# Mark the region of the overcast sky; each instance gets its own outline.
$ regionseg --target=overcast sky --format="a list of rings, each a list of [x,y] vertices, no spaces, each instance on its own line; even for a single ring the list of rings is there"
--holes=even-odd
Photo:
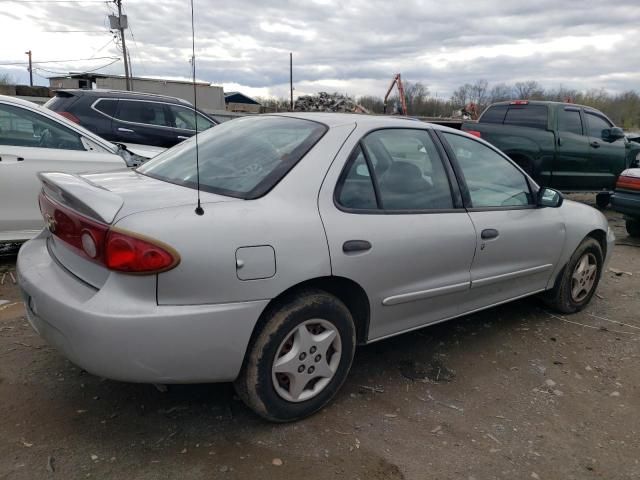
[[[231,1],[195,0],[197,78],[254,96],[288,96],[289,52],[294,53],[294,83],[296,95],[328,90],[357,96],[369,94],[383,96],[393,74],[400,72],[406,80],[423,82],[433,94],[446,98],[458,85],[483,78],[493,83],[537,80],[546,87],[604,88],[612,92],[640,88],[640,6],[637,0],[600,1],[596,0],[483,0],[465,1],[341,0],[237,0]],[[47,85],[46,77],[58,72],[93,70],[108,63],[120,54],[108,29],[107,15],[115,9],[112,1],[0,0],[0,64],[26,61],[25,51],[32,49],[34,61],[91,59],[87,61],[36,64],[34,82]],[[191,52],[191,18],[188,0],[122,0],[131,25],[126,37],[135,76],[188,77]],[[29,83],[25,66],[0,66],[0,74],[8,73],[21,83]],[[121,61],[98,71],[110,73],[124,73]]]

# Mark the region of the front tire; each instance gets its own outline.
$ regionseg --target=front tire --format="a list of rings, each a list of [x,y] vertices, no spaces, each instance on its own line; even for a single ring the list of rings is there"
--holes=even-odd
[[[594,238],[586,238],[578,247],[563,270],[562,275],[558,280],[554,288],[542,297],[548,305],[562,313],[574,313],[580,311],[589,303],[597,288],[602,273],[603,261],[602,247]]]
[[[309,416],[328,404],[343,384],[349,372],[355,351],[356,340],[354,323],[350,311],[339,299],[321,290],[306,290],[286,299],[267,311],[259,326],[259,331],[250,344],[241,373],[234,384],[237,393],[246,404],[259,415],[268,420],[276,422],[289,422]]]
[[[626,229],[629,236],[634,237],[640,237],[640,220],[635,220],[628,219],[630,220],[626,220]]]

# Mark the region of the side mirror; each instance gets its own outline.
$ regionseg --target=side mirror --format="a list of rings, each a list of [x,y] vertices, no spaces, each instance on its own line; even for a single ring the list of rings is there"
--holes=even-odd
[[[563,196],[560,192],[550,188],[543,187],[539,190],[537,198],[537,205],[540,207],[544,207],[557,208],[561,206],[563,202]]]
[[[619,127],[611,127],[613,128],[603,130],[602,135],[603,140],[607,141],[612,142],[616,141],[625,137],[623,129]]]

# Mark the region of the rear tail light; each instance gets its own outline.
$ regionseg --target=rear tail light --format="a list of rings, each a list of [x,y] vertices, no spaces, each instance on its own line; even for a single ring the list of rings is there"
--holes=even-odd
[[[640,191],[640,177],[629,176],[625,175],[622,175],[618,177],[616,184],[616,189],[620,189]]]
[[[480,131],[472,130],[468,130],[467,133],[476,137],[481,138],[482,136]]]
[[[528,105],[529,103],[529,101],[527,100],[515,100],[510,102],[510,105]]]
[[[168,270],[177,265],[179,256],[171,248],[165,245],[161,245],[154,241],[116,230],[111,230],[107,237],[105,252],[105,263],[108,269],[131,273],[155,273]]]
[[[62,116],[75,123],[81,124],[80,123],[80,121],[78,117],[77,117],[73,114],[69,112],[63,111],[58,111],[60,112],[55,112]]]
[[[111,270],[135,274],[149,274],[163,272],[175,267],[180,261],[179,254],[171,247],[163,243],[137,234],[112,227],[84,216],[53,201],[42,192],[39,198],[40,209],[50,232],[75,250],[80,255]]]

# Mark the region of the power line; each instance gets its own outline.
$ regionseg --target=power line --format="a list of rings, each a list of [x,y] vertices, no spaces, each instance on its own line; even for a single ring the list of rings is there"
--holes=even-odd
[[[110,33],[110,31],[108,30],[44,30],[40,33]]]
[[[107,59],[112,60],[116,58],[112,56],[106,56],[104,57],[98,57],[78,59],[51,60],[33,62],[33,64],[59,63],[77,62],[82,61],[87,61],[103,59]],[[2,62],[0,66],[27,65],[28,65],[28,62]]]
[[[107,43],[102,46],[93,52],[90,58],[91,59],[93,59],[95,55],[96,55],[101,51],[103,50],[113,42],[114,42],[114,38],[110,38]]]
[[[111,62],[96,68],[88,70],[86,70],[82,72],[74,72],[73,75],[80,75],[97,71],[98,70],[105,68],[121,60],[120,58],[117,58],[112,61]],[[62,75],[67,75],[70,73],[68,72],[64,72],[54,71],[42,68],[36,68],[36,70],[38,70],[50,73]]]

